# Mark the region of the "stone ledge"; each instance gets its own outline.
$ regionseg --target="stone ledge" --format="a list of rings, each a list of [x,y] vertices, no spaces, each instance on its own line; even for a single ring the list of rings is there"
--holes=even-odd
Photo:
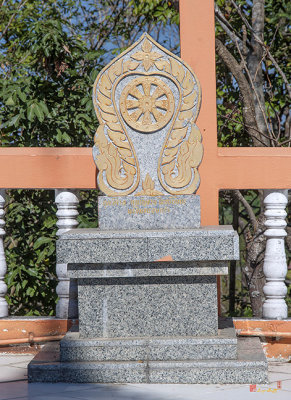
[[[208,383],[221,384],[225,383],[256,384],[268,382],[267,363],[260,342],[258,338],[240,338],[238,341],[238,360],[221,360],[217,361],[211,360],[200,361],[152,362],[76,362],[72,363],[59,361],[59,344],[54,344],[38,355],[35,358],[29,365],[28,370],[28,376],[29,382],[51,382],[102,383],[186,383],[190,384],[199,383]]]
[[[166,257],[170,257],[174,261],[218,261],[239,259],[239,246],[237,233],[229,226],[217,226],[204,228],[177,230],[168,230],[120,231],[101,231],[97,229],[76,229],[63,234],[57,242],[57,257],[58,263],[97,263],[134,263],[158,261]]]
[[[197,261],[199,262],[167,262],[142,263],[129,263],[95,264],[81,263],[83,264],[68,264],[68,275],[72,278],[121,278],[167,276],[181,276],[204,275],[228,275],[228,266],[226,262],[215,261],[209,262]]]
[[[69,332],[61,342],[61,361],[144,361],[148,360],[153,361],[196,360],[221,359],[236,359],[237,355],[237,340],[235,334],[235,329],[227,329],[219,330],[218,336],[200,337],[181,337],[124,338],[104,338],[80,339],[79,332]]]

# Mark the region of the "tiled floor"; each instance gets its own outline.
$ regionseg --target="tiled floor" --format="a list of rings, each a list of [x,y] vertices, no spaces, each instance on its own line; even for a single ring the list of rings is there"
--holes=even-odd
[[[105,385],[95,384],[67,384],[63,383],[53,384],[28,384],[26,378],[26,368],[28,363],[33,357],[33,355],[10,355],[0,354],[0,400],[64,400],[68,399],[97,400],[205,400],[224,400],[228,399],[237,400],[256,399],[261,398],[265,399],[272,398],[280,400],[291,400],[291,363],[270,363],[269,368],[269,384],[253,386],[247,385],[161,385],[135,384],[117,385],[109,384]]]

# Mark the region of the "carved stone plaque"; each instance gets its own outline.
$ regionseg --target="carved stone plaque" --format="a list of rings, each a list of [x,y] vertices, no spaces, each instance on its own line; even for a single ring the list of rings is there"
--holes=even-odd
[[[144,34],[138,41],[110,63],[102,70],[95,81],[93,95],[94,105],[100,125],[96,131],[93,153],[95,162],[99,171],[97,180],[99,188],[106,196],[123,196],[127,195],[144,196],[177,195],[194,194],[199,185],[198,167],[202,159],[203,151],[201,134],[195,123],[199,110],[201,98],[201,89],[196,76],[188,65],[154,41],[148,34]]]

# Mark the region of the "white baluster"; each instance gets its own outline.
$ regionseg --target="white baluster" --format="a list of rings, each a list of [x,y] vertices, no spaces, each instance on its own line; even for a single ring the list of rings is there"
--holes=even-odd
[[[65,319],[70,318],[78,318],[77,291],[77,284],[76,280],[70,280],[67,275],[67,264],[63,264],[57,263],[56,267],[56,271],[59,282],[57,286],[56,291],[59,297],[59,300],[56,307],[56,317]],[[78,195],[78,191],[74,190],[58,189],[55,192],[55,200],[58,210],[56,214],[58,218],[57,225],[58,229],[57,236],[59,236],[71,229],[75,228],[78,224],[76,218],[78,215],[77,207],[79,203]]]
[[[0,317],[8,317],[8,305],[5,299],[5,296],[7,292],[7,286],[4,281],[5,276],[7,269],[6,260],[4,250],[3,242],[3,238],[5,234],[5,230],[3,229],[5,224],[4,216],[5,212],[4,209],[5,200],[6,196],[5,189],[0,189]]]
[[[288,199],[288,190],[264,190],[265,215],[266,219],[265,224],[266,228],[265,235],[267,239],[263,268],[266,279],[266,283],[263,289],[266,299],[263,305],[263,317],[270,319],[282,319],[287,318],[288,314],[287,306],[284,299],[287,293],[287,289],[284,282],[287,272],[287,268],[284,239],[287,234],[285,230],[286,224],[285,218],[287,214],[285,210]]]

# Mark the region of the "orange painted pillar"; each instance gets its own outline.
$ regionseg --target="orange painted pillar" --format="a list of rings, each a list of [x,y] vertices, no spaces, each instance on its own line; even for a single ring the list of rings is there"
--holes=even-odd
[[[213,184],[214,179],[209,180],[205,177],[210,174],[211,170],[215,176],[218,158],[217,153],[217,132],[216,109],[216,82],[215,59],[215,40],[214,17],[214,2],[211,0],[180,0],[180,29],[181,51],[181,58],[192,67],[200,82],[202,90],[202,100],[201,109],[198,117],[197,124],[203,136],[204,156],[199,170],[201,177],[201,182],[200,187],[197,193],[201,198],[201,221],[202,225],[218,225],[218,187]]]
[[[200,82],[202,91],[202,100],[200,112],[197,120],[197,124],[201,132],[203,138],[204,154],[202,163],[199,169],[201,180],[200,186],[198,191],[201,201],[201,225],[216,225],[219,223],[218,204],[218,187],[214,184],[215,180],[206,177],[212,169],[214,176],[217,169],[217,140],[216,85],[215,47],[214,0],[180,0],[180,30],[181,58],[189,64],[196,74]],[[221,313],[220,301],[221,295],[220,278],[217,276],[217,285],[218,313]]]

